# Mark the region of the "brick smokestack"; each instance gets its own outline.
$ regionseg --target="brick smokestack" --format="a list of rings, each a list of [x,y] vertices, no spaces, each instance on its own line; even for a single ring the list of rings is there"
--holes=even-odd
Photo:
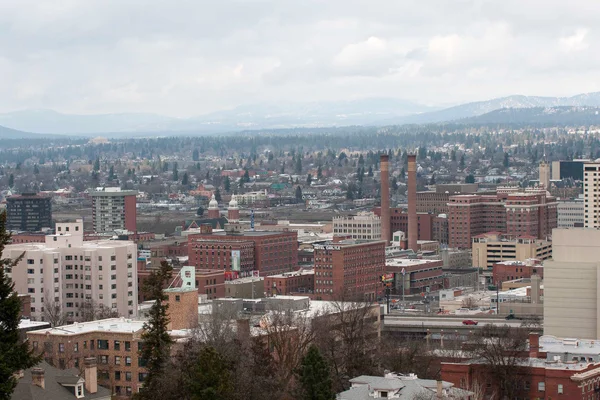
[[[383,153],[380,157],[381,201],[381,239],[386,241],[388,245],[391,239],[390,216],[390,197],[389,174],[389,156]]]
[[[416,176],[416,171],[417,167],[416,162],[416,155],[408,155],[408,167],[407,171],[408,175],[408,189],[407,187],[408,198],[408,248],[413,250],[416,253],[418,249],[417,245],[418,237],[418,222],[416,208],[416,193],[417,189]]]

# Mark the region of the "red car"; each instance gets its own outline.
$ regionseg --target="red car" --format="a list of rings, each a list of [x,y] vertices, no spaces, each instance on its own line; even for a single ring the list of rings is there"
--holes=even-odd
[[[477,325],[478,323],[478,321],[472,320],[463,320],[462,323],[464,325]]]

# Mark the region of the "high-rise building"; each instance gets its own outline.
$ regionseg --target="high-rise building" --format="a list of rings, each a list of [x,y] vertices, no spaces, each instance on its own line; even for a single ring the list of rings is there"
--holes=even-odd
[[[600,282],[600,230],[585,228],[573,228],[569,229],[553,229],[553,252],[552,259],[544,262],[544,334],[560,337],[573,337],[596,340],[600,337],[600,309],[598,301],[598,290]]]
[[[389,243],[391,239],[390,214],[390,200],[389,177],[389,156],[385,154],[380,155],[381,181],[381,215],[382,217],[380,222],[381,226],[381,239]]]
[[[417,192],[417,213],[431,213],[435,215],[444,214],[448,214],[448,207],[449,197],[453,195],[466,194],[475,194],[478,190],[478,183],[472,184],[440,184],[435,186],[435,190]]]
[[[35,193],[24,193],[20,195],[15,195],[7,197],[7,218],[6,227],[8,230],[21,231],[39,231],[44,228],[52,228],[52,222],[51,199],[48,197],[41,196]]]
[[[412,154],[408,154],[407,175],[408,219],[408,230],[407,234],[408,240],[408,248],[416,252],[418,251],[418,230],[417,203],[417,192],[416,174],[417,170],[416,155]]]
[[[116,230],[125,230],[133,232],[137,232],[136,221],[136,197],[138,192],[134,190],[122,190],[118,188],[109,187],[111,188],[98,188],[89,192],[92,202],[93,228],[95,232],[113,232]]]
[[[583,174],[584,164],[591,162],[591,160],[583,159],[577,159],[570,161],[552,161],[552,180],[572,179],[580,181],[583,180]]]
[[[318,300],[324,300],[348,298],[358,298],[373,302],[382,291],[381,276],[385,271],[385,248],[387,243],[383,240],[373,241],[343,240],[334,238],[334,241],[321,245],[314,245],[315,275],[315,295]]]
[[[449,246],[457,248],[471,248],[471,239],[475,236],[490,232],[504,233],[513,237],[532,237],[540,239],[546,239],[551,236],[552,229],[557,226],[557,204],[555,198],[549,195],[546,190],[536,188],[518,192],[516,188],[499,188],[496,195],[459,195],[450,197],[448,218],[449,230]]]
[[[114,240],[83,241],[83,220],[73,222],[56,224],[56,234],[47,235],[44,243],[13,244],[5,247],[2,257],[16,259],[23,254],[22,260],[9,272],[17,292],[31,295],[31,316],[40,321],[44,316],[44,310],[48,305],[57,306],[64,312],[70,321],[75,321],[81,317],[81,309],[89,302],[104,306],[126,317],[135,316],[137,312],[137,247],[134,242]]]
[[[594,163],[588,163],[584,164],[584,186],[583,190],[584,204],[584,227],[600,228],[600,163]]]
[[[356,215],[352,216],[338,216],[333,218],[333,231],[334,235],[349,236],[353,239],[368,240],[377,240],[382,239],[382,219],[373,212],[360,212]]]

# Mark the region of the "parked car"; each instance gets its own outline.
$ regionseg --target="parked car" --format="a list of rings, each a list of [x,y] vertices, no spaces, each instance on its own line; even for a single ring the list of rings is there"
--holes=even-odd
[[[472,320],[463,320],[462,323],[464,325],[477,325],[478,323],[478,321]]]

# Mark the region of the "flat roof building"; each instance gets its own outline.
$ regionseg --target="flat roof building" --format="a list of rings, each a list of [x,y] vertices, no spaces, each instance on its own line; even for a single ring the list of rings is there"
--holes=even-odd
[[[42,230],[44,228],[52,228],[52,214],[51,201],[50,197],[41,196],[35,193],[22,193],[24,194],[10,196],[6,198],[7,206],[7,213],[6,230],[34,232]]]
[[[113,187],[105,188],[101,187],[89,191],[89,195],[92,199],[92,206],[93,228],[95,232],[113,232],[117,230],[127,230],[133,232],[137,232],[137,213],[136,206],[137,202],[136,197],[138,192],[134,190],[123,190]]]
[[[502,233],[496,232],[490,232],[475,236],[472,240],[472,266],[474,267],[491,269],[494,264],[505,261],[525,261],[529,259],[536,259],[542,261],[551,258],[552,254],[552,242],[545,240],[541,240],[531,236],[527,236],[512,238]]]

